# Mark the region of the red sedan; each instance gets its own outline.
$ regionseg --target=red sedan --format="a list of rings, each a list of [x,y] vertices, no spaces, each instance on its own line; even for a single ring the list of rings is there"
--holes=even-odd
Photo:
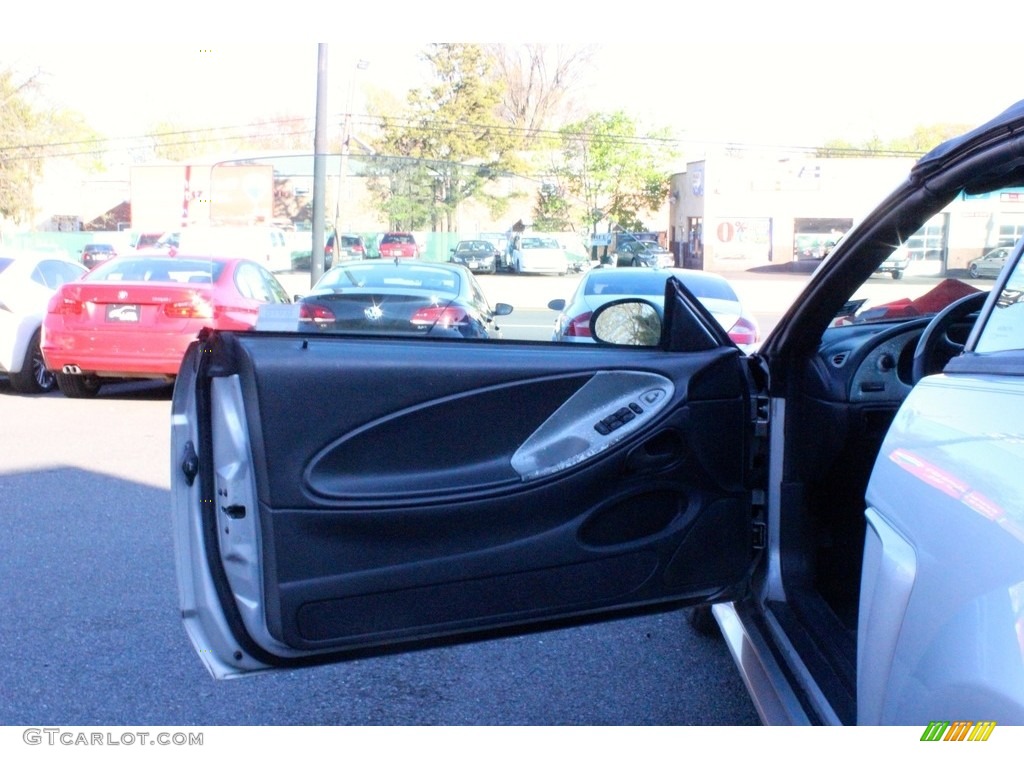
[[[142,379],[174,379],[187,346],[203,327],[225,330],[244,330],[254,327],[261,304],[290,302],[287,293],[274,276],[261,265],[245,259],[182,255],[171,252],[118,256],[102,264],[79,280],[65,284],[51,299],[43,323],[41,350],[47,369],[55,372],[59,388],[67,397],[94,397],[105,380]]]

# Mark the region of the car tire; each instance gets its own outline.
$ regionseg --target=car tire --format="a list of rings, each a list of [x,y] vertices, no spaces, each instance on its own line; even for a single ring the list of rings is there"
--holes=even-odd
[[[969,273],[972,278],[979,278],[979,272],[978,268],[976,264],[972,264],[969,269]]]
[[[101,385],[98,379],[86,376],[69,374],[59,372],[55,374],[57,386],[66,397],[76,399],[94,398],[99,392]]]
[[[54,374],[46,369],[40,346],[40,333],[38,329],[31,338],[20,372],[8,374],[12,388],[17,392],[23,394],[39,394],[52,391],[56,385],[56,379]]]
[[[898,280],[902,279],[903,275],[904,274],[902,270],[896,270],[891,273],[892,277],[894,280]]]

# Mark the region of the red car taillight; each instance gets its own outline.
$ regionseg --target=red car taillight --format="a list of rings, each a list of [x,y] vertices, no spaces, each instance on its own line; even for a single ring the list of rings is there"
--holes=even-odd
[[[567,323],[563,332],[563,336],[568,337],[580,337],[591,338],[590,325],[590,321],[592,313],[586,312],[573,318]]]
[[[207,299],[200,297],[196,297],[191,300],[175,302],[169,304],[165,304],[163,309],[164,313],[167,317],[179,319],[211,319],[217,314],[214,307]]]
[[[468,324],[468,314],[460,307],[427,307],[417,310],[410,321],[414,325],[432,326],[436,325],[446,328],[463,326]]]
[[[335,321],[335,316],[331,310],[321,305],[302,302],[299,307],[299,315],[300,321],[325,322]]]
[[[84,306],[82,302],[62,295],[59,293],[53,296],[48,305],[48,312],[52,314],[63,315],[81,315],[83,311]]]
[[[729,336],[736,345],[748,345],[757,342],[759,337],[759,330],[755,321],[744,317],[740,317],[728,332]]]

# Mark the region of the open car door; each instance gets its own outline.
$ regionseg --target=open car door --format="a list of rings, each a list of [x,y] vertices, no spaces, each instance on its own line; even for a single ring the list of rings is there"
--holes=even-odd
[[[396,650],[735,598],[743,592],[763,538],[751,483],[756,410],[747,366],[751,364],[681,284],[671,280],[657,346],[589,345],[339,336],[310,333],[219,332],[194,343],[184,361],[173,396],[172,481],[180,607],[192,643],[214,677],[225,678],[276,666],[318,663]]]

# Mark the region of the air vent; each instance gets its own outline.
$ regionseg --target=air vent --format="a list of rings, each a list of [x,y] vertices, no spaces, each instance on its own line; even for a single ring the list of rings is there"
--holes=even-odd
[[[843,366],[847,359],[849,352],[841,352],[837,353],[831,357],[831,362],[834,367],[839,368]]]

